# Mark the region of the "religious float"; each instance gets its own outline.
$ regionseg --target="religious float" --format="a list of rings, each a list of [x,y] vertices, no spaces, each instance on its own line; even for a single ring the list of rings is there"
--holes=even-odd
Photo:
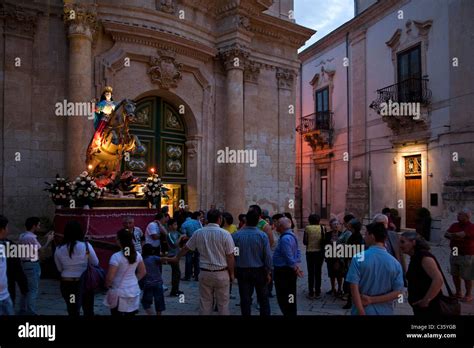
[[[60,242],[63,237],[64,229],[68,221],[75,220],[81,223],[86,237],[94,247],[102,267],[107,268],[109,258],[118,248],[116,244],[116,232],[122,228],[123,217],[129,216],[134,217],[135,225],[144,231],[148,223],[152,221],[161,206],[161,197],[167,198],[166,190],[154,168],[149,168],[149,175],[146,179],[135,177],[131,171],[123,170],[123,161],[129,160],[131,155],[136,155],[144,150],[138,138],[129,132],[129,125],[135,118],[135,103],[127,98],[117,104],[112,98],[112,87],[106,86],[99,101],[95,106],[94,125],[95,130],[86,152],[86,170],[70,181],[57,175],[55,182],[47,183],[47,190],[56,208],[54,223],[56,242]]]

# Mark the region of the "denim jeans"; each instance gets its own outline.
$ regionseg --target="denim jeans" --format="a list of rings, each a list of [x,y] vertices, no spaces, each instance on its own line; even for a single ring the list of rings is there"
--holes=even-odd
[[[39,262],[22,262],[23,269],[26,276],[29,290],[26,295],[21,294],[20,305],[20,315],[37,315],[36,310],[36,301],[38,294],[40,277],[41,275],[41,268]]]
[[[9,297],[4,300],[1,300],[0,303],[0,316],[7,316],[14,315],[14,313],[13,302],[12,302],[10,297]]]
[[[191,279],[193,275],[193,270],[194,272],[194,277],[197,281],[200,270],[199,267],[199,262],[200,256],[199,252],[197,250],[193,251],[189,251],[186,255],[185,270],[185,279],[189,280],[190,279]]]
[[[154,302],[156,312],[161,312],[165,310],[165,305],[163,287],[161,283],[160,283],[148,286],[145,286],[143,291],[142,304],[145,310],[150,308]]]

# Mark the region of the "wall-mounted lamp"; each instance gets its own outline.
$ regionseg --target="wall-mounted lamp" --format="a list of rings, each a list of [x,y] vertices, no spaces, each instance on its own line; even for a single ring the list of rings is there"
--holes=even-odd
[[[395,156],[393,159],[393,164],[397,164],[397,159]]]
[[[430,173],[428,176],[432,178],[433,177],[433,173]]]

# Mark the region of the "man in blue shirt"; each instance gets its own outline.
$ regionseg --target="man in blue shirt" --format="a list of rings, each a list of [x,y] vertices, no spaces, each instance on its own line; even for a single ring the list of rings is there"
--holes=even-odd
[[[387,251],[385,247],[385,241],[387,237],[387,231],[383,224],[376,223],[367,225],[367,232],[365,238],[365,244],[370,248],[363,252],[363,255],[357,255],[352,259],[349,270],[346,277],[346,281],[350,284],[351,292],[353,300],[352,315],[393,315],[394,310],[393,301],[398,298],[404,288],[403,275],[402,269],[400,263],[392,256]]]
[[[186,255],[185,264],[185,275],[182,281],[189,281],[193,275],[193,268],[194,270],[194,279],[198,282],[198,276],[200,271],[199,267],[199,263],[200,255],[198,249],[193,251],[189,251]],[[202,226],[199,220],[200,212],[192,212],[194,213],[187,212],[185,222],[181,226],[181,233],[185,234],[189,240],[195,232],[203,227]]]
[[[278,220],[277,227],[277,232],[281,234],[278,243],[273,255],[275,286],[278,303],[283,315],[288,316],[297,316],[296,293],[297,277],[302,277],[303,273],[297,264],[301,262],[300,249],[299,251],[297,239],[291,228],[291,222],[287,217],[283,217]]]
[[[236,249],[235,248],[236,266],[236,277],[238,281],[240,298],[241,312],[243,316],[251,316],[252,291],[256,290],[257,298],[260,308],[260,316],[270,315],[270,307],[268,295],[268,284],[271,279],[272,262],[270,245],[267,235],[257,227],[259,220],[259,214],[254,210],[249,210],[246,216],[246,226],[241,229],[232,235]]]

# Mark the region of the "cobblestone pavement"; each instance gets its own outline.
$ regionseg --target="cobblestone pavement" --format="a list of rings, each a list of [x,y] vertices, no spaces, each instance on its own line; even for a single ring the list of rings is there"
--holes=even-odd
[[[323,295],[321,299],[313,300],[306,298],[307,290],[307,283],[306,278],[298,278],[297,302],[299,315],[350,315],[350,310],[341,309],[346,302],[325,294],[330,288],[326,265],[323,265],[323,280],[322,291]],[[175,297],[169,297],[169,290],[165,292],[166,311],[162,315],[199,315],[199,298],[198,281],[180,281],[180,288],[184,293],[184,303],[180,303],[180,299]],[[64,302],[60,294],[58,280],[42,279],[41,281],[37,308],[39,315],[66,315],[66,310]],[[446,244],[441,245],[432,245],[432,251],[438,259],[445,274],[453,287],[449,274],[449,250]],[[234,297],[230,302],[230,310],[232,315],[240,315],[238,288],[235,280],[232,293]],[[109,310],[102,303],[104,294],[97,294],[95,301],[95,314],[100,315],[110,315]],[[399,315],[412,315],[411,307],[406,303],[397,303],[395,313]],[[171,287],[171,267],[164,265],[163,269],[165,285]],[[462,315],[474,315],[474,303],[468,304],[462,303]],[[281,315],[277,300],[274,296],[270,301],[272,315]],[[306,263],[303,249],[302,252],[302,266],[306,274]],[[257,315],[258,311],[255,303],[251,313]],[[181,269],[184,274],[184,259],[181,259]],[[145,315],[141,307],[138,315]]]

